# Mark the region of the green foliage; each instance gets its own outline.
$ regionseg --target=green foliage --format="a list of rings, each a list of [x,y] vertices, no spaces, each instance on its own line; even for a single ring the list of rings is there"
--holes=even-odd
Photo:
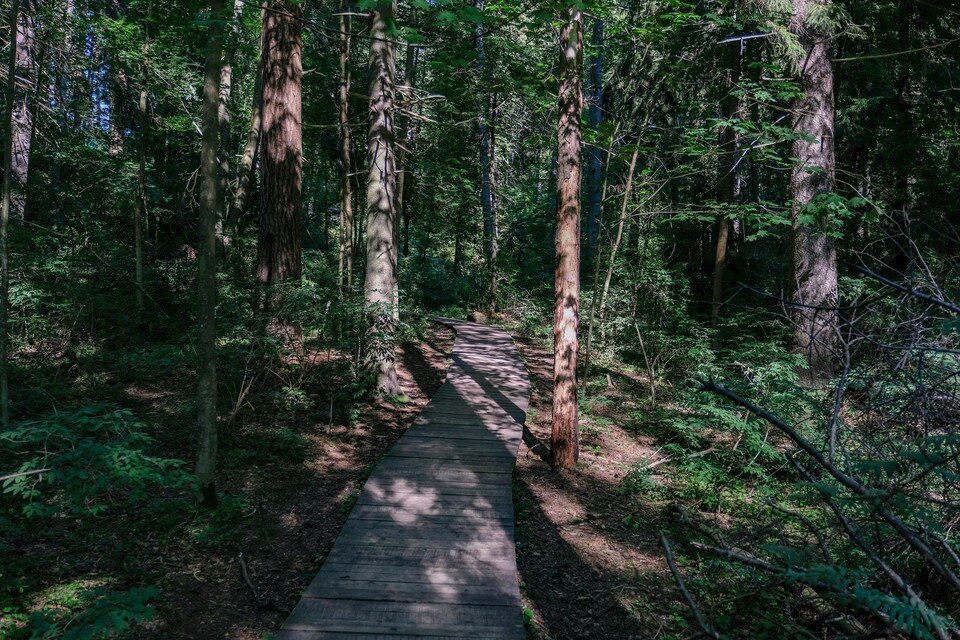
[[[157,612],[150,603],[158,598],[159,592],[155,587],[135,587],[125,591],[114,591],[101,587],[86,587],[76,584],[65,587],[47,597],[43,608],[31,614],[24,629],[15,633],[15,637],[32,640],[49,640],[56,638],[63,640],[100,640],[135,637],[136,624],[152,620]]]
[[[148,498],[150,490],[157,488],[181,489],[189,480],[181,461],[151,456],[146,452],[153,440],[146,432],[146,425],[136,419],[129,410],[106,406],[85,407],[71,413],[53,413],[41,420],[20,423],[0,435],[12,453],[27,457],[15,471],[16,475],[3,482],[3,493],[17,499],[25,515],[32,517],[47,517],[62,513],[74,515],[97,515],[115,504],[135,504]]]

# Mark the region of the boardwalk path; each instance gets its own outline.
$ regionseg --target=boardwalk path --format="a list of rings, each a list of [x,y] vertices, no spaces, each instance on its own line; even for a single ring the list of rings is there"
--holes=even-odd
[[[278,640],[317,640],[335,638],[362,640],[399,640],[417,637],[440,639],[505,640],[525,638],[516,568],[511,480],[529,397],[529,380],[509,334],[488,326],[443,319],[458,332],[446,381],[413,424],[374,470],[324,564],[278,635]]]

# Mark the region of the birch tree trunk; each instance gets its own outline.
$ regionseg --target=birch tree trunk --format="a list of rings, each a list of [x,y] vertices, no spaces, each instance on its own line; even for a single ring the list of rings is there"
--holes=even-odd
[[[838,281],[836,251],[833,240],[826,232],[828,222],[816,208],[817,198],[835,190],[834,126],[835,122],[834,81],[828,38],[811,25],[810,14],[821,4],[828,4],[830,0],[793,0],[794,13],[789,27],[798,37],[806,55],[799,64],[802,95],[794,105],[794,129],[798,135],[793,148],[796,163],[791,174],[793,201],[792,260],[791,278],[795,348],[806,357],[809,378],[813,379],[829,377],[834,369],[837,325]],[[805,221],[812,213],[817,219],[813,225]]]
[[[341,151],[339,248],[338,255],[338,282],[343,294],[353,289],[353,245],[354,215],[352,203],[352,189],[351,176],[352,164],[351,135],[349,121],[349,99],[351,87],[351,68],[350,64],[351,38],[350,30],[351,24],[346,0],[340,0],[339,34],[340,48],[339,127]]]
[[[202,113],[201,180],[199,226],[197,291],[198,295],[198,387],[197,396],[199,443],[196,471],[203,506],[216,507],[215,469],[217,446],[217,388],[215,307],[216,301],[217,245],[216,227],[223,201],[219,176],[219,113],[222,52],[225,15],[223,0],[212,0],[204,76]]]
[[[411,145],[411,125],[409,115],[404,115],[397,119],[400,126],[398,139],[400,140],[396,150],[396,184],[394,210],[394,229],[393,260],[395,266],[392,291],[394,320],[399,322],[399,291],[398,278],[400,235],[400,215],[404,208],[404,195],[405,179],[408,168],[408,155]],[[399,92],[402,104],[406,105],[408,111],[412,109],[414,100],[413,89],[415,83],[417,47],[407,42],[404,71],[404,81]],[[411,6],[411,26],[416,26],[416,8]]]
[[[263,50],[262,55],[263,105],[261,162],[263,203],[258,241],[257,264],[257,280],[264,285],[288,279],[299,279],[302,272],[302,140],[301,124],[302,66],[301,54],[302,4],[291,0],[272,0],[264,16]]]
[[[12,99],[13,109],[11,139],[13,140],[11,204],[11,215],[21,221],[25,219],[26,213],[30,157],[34,127],[33,120],[34,116],[30,98],[31,94],[29,87],[19,88],[14,84]],[[34,16],[36,8],[32,0],[27,0],[19,4],[17,19],[17,35],[15,52],[16,58],[16,75],[26,79],[30,83],[36,80],[36,42]]]
[[[488,280],[487,298],[490,310],[495,312],[497,308],[498,249],[499,223],[496,207],[495,158],[494,100],[490,92],[485,90],[483,108],[479,119],[478,132],[480,147],[481,190],[480,195],[483,223],[483,234],[485,258]],[[484,23],[478,23],[475,34],[478,71],[482,86],[488,87],[487,66],[484,36]],[[475,7],[482,12],[485,0],[475,0]]]
[[[393,312],[393,285],[396,266],[394,249],[396,216],[395,201],[394,103],[395,99],[395,57],[394,46],[388,35],[395,13],[395,0],[381,0],[372,13],[370,37],[369,72],[370,81],[369,90],[370,102],[369,111],[366,244],[366,267],[364,287],[364,305],[369,321],[366,345],[366,365],[376,378],[376,391],[379,396],[403,396],[398,379],[395,366],[395,324]]]
[[[557,469],[571,468],[578,461],[579,453],[577,370],[580,281],[579,277],[581,152],[581,116],[583,105],[582,69],[583,61],[583,17],[581,9],[571,4],[564,11],[565,21],[560,34],[560,74],[557,169],[557,210],[554,333],[554,376],[551,457],[552,466]]]

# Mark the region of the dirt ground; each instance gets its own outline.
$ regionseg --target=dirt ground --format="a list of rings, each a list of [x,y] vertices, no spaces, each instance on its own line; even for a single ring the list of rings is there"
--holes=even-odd
[[[367,474],[410,424],[444,379],[455,335],[447,328],[433,327],[423,344],[404,344],[397,369],[410,400],[403,405],[384,403],[363,411],[360,422],[352,426],[332,426],[321,421],[301,432],[307,442],[306,463],[308,470],[299,469],[287,475],[273,467],[270,475],[220,479],[226,487],[237,481],[244,484],[243,492],[252,497],[240,519],[243,537],[236,551],[204,557],[163,555],[165,550],[158,549],[167,584],[157,622],[144,638],[229,638],[239,640],[258,640],[276,632],[323,561],[333,543]]]
[[[650,441],[621,429],[623,404],[634,402],[616,387],[604,392],[615,400],[605,407],[610,420],[594,429],[587,418],[581,417],[581,457],[576,470],[560,473],[551,470],[548,462],[551,416],[552,353],[532,341],[516,337],[532,381],[532,397],[515,475],[515,499],[517,512],[518,566],[532,637],[552,640],[657,638],[677,622],[673,584],[659,544],[658,529],[659,512],[651,507],[648,513],[640,513],[640,526],[624,522],[631,515],[636,523],[637,508],[619,492],[620,481],[631,465],[657,457]]]

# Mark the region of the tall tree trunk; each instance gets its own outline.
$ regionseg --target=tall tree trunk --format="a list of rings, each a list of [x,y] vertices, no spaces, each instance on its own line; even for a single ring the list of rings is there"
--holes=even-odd
[[[0,205],[0,424],[5,430],[9,425],[10,406],[9,391],[9,264],[8,229],[10,216],[13,205],[13,181],[12,170],[15,140],[14,103],[16,91],[16,74],[18,63],[18,24],[21,5],[19,0],[12,0],[9,19],[10,31],[10,55],[8,64],[5,103],[6,103],[4,129],[6,135],[3,153],[3,168],[2,201]]]
[[[231,98],[233,85],[233,66],[242,31],[242,16],[245,0],[234,0],[230,33],[226,43],[226,54],[222,56],[221,75],[219,85],[218,123],[219,129],[219,176],[221,197],[225,197],[229,191],[230,171],[230,158],[232,154],[233,146],[229,103]],[[219,261],[224,259],[229,241],[226,236],[227,224],[221,208],[216,228]]]
[[[339,129],[341,146],[340,199],[340,212],[338,266],[338,281],[342,292],[350,291],[353,286],[354,215],[352,203],[351,182],[352,159],[351,136],[349,121],[349,99],[351,87],[351,67],[350,63],[351,37],[350,31],[351,23],[346,0],[341,0],[339,21],[340,37]]]
[[[475,36],[479,78],[484,90],[484,103],[478,122],[478,129],[481,177],[480,197],[483,221],[483,232],[484,250],[488,281],[486,293],[490,310],[495,311],[497,307],[497,271],[499,226],[496,207],[495,160],[494,98],[488,89],[489,85],[484,36],[485,24],[477,23]],[[475,6],[481,13],[484,9],[485,0],[475,0]]]
[[[602,207],[601,190],[603,179],[603,159],[601,147],[594,143],[588,147],[587,212],[587,237],[588,241],[587,264],[593,264],[597,259],[598,240],[602,218]],[[592,36],[593,52],[590,63],[590,91],[591,97],[588,110],[588,126],[597,136],[603,120],[603,64],[604,20],[597,18],[594,22]]]
[[[721,345],[720,325],[722,297],[731,222],[723,210],[717,224],[717,234],[714,263],[711,304],[711,321],[713,348],[718,349]],[[736,198],[736,184],[737,138],[735,130],[730,123],[721,128],[719,143],[720,158],[719,167],[719,201],[725,205],[734,206]],[[727,71],[727,94],[724,99],[723,110],[725,120],[729,123],[739,114],[739,99],[736,93],[741,71],[741,52],[742,42],[738,40],[729,44],[730,67]]]
[[[790,177],[793,199],[792,264],[791,280],[795,347],[805,356],[809,367],[807,374],[813,379],[830,376],[834,368],[837,324],[838,282],[836,249],[824,226],[828,221],[812,225],[801,222],[801,217],[821,195],[835,191],[834,125],[835,121],[834,80],[828,38],[808,23],[808,17],[817,0],[794,0],[794,14],[789,28],[798,36],[806,55],[799,65],[803,95],[794,106],[794,128],[798,135],[793,150],[796,164]]]
[[[271,0],[269,10],[264,13],[262,65],[263,93],[262,147],[261,160],[263,203],[258,242],[257,265],[257,280],[264,285],[287,279],[299,279],[302,272],[302,173],[301,99],[302,71],[301,48],[302,4],[291,0]]]
[[[394,0],[381,0],[372,13],[370,37],[369,71],[370,81],[369,91],[370,101],[369,112],[366,247],[366,267],[364,287],[364,304],[370,325],[367,336],[366,357],[367,365],[376,377],[377,394],[381,396],[402,396],[403,392],[398,380],[395,365],[395,324],[393,312],[393,283],[396,266],[394,249],[396,216],[395,207],[395,189],[396,183],[394,141],[395,63],[394,46],[388,35],[393,25],[396,5]]]
[[[135,277],[137,314],[138,321],[142,321],[144,309],[144,223],[148,215],[147,200],[146,162],[149,134],[148,92],[149,86],[150,27],[153,1],[149,0],[144,21],[144,39],[141,52],[141,83],[138,104],[140,135],[138,151],[138,184],[135,198],[134,221]]]
[[[623,240],[625,225],[628,216],[629,204],[632,193],[633,183],[640,148],[638,143],[633,152],[629,166],[622,204],[617,226],[617,230],[610,249],[610,256],[599,301],[598,310],[601,337],[605,339],[605,316],[606,300],[609,293],[618,252]]]
[[[394,321],[399,321],[399,289],[398,276],[400,237],[400,216],[405,207],[404,196],[405,178],[409,168],[408,152],[411,148],[412,132],[409,114],[397,119],[400,126],[399,137],[400,142],[397,146],[396,155],[396,185],[394,209],[395,214],[394,229],[393,258],[395,266],[392,289]],[[406,105],[408,112],[413,108],[416,67],[416,46],[407,42],[404,71],[404,82],[399,92],[402,104]],[[416,7],[411,7],[411,26],[416,27]]]
[[[217,404],[216,331],[215,315],[216,301],[217,245],[216,227],[223,201],[219,176],[219,113],[221,66],[224,26],[224,0],[213,0],[211,7],[211,22],[209,27],[203,89],[202,121],[201,176],[197,287],[198,291],[198,390],[197,394],[199,445],[196,472],[203,506],[216,507],[215,468],[217,445]]]
[[[26,215],[27,195],[34,115],[30,98],[32,93],[28,87],[20,88],[15,86],[13,96],[13,127],[12,131],[13,149],[12,166],[11,215],[23,221]],[[36,44],[34,14],[36,9],[33,0],[27,0],[20,5],[17,18],[16,61],[16,72],[18,77],[25,78],[30,84],[36,80]]]
[[[580,282],[580,256],[581,117],[583,106],[582,67],[583,63],[583,17],[581,9],[571,4],[564,11],[565,21],[560,34],[560,70],[561,82],[558,105],[557,206],[554,334],[554,377],[551,449],[551,464],[558,469],[569,468],[576,464],[579,454],[577,371]]]

